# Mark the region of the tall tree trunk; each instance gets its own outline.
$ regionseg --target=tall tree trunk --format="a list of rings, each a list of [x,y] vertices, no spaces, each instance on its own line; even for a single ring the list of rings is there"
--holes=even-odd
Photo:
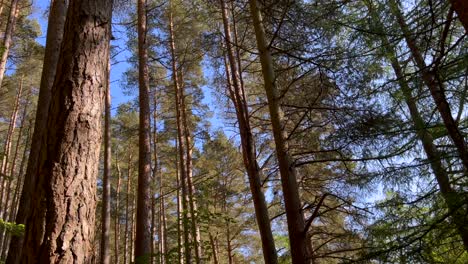
[[[63,35],[67,6],[67,0],[52,0],[49,12],[49,21],[47,31],[46,43],[42,73],[33,134],[28,162],[22,191],[16,219],[16,224],[25,224],[27,216],[31,207],[31,202],[33,189],[36,183],[40,150],[43,138],[46,133],[48,113],[51,97],[51,91],[56,73],[57,66]],[[6,263],[18,264],[22,253],[23,237],[13,237],[10,243],[10,248]]]
[[[115,225],[114,229],[115,239],[114,248],[115,260],[115,264],[119,264],[120,262],[120,192],[121,178],[122,174],[121,173],[121,169],[119,164],[117,160],[116,162],[117,174],[118,176],[116,189],[115,208]]]
[[[172,1],[170,2],[169,19],[169,32],[172,68],[172,74],[175,96],[176,116],[178,144],[179,161],[180,179],[180,184],[182,188],[182,213],[183,231],[185,251],[185,263],[191,263],[191,251],[189,237],[189,229],[188,214],[188,194],[186,180],[187,182],[187,176],[184,153],[184,148],[187,147],[184,141],[184,136],[182,120],[182,114],[181,89],[178,78],[178,71],[176,63],[173,25],[172,10]]]
[[[103,182],[102,205],[102,209],[101,216],[102,220],[101,235],[101,257],[100,259],[102,264],[110,264],[110,241],[109,236],[111,215],[110,210],[110,192],[111,186],[110,182],[111,166],[111,137],[110,124],[111,106],[110,83],[110,71],[108,73],[108,79],[106,87],[105,98],[104,130],[104,163]],[[110,69],[110,61],[108,67]]]
[[[275,143],[277,158],[280,172],[282,188],[284,198],[289,235],[292,263],[297,264],[310,263],[312,260],[312,251],[310,243],[307,238],[307,232],[301,206],[295,168],[288,153],[288,146],[286,133],[283,128],[285,123],[279,100],[279,92],[275,84],[275,74],[269,45],[266,39],[264,28],[257,0],[249,0],[257,44],[260,55],[260,59],[270,115]]]
[[[26,223],[25,241],[22,263],[88,263],[92,257],[95,211],[96,179],[98,173],[99,155],[99,147],[101,142],[103,101],[107,83],[112,0],[82,1],[72,0],[68,11],[56,76],[52,90],[52,96],[47,123],[49,127],[41,148],[38,181],[35,187],[31,216]],[[46,223],[43,239],[42,201],[45,197],[47,206]]]
[[[126,197],[125,218],[125,229],[124,250],[124,264],[128,264],[130,259],[129,254],[129,244],[133,242],[129,240],[129,227],[130,203],[131,181],[131,176],[132,172],[131,170],[132,166],[131,164],[132,160],[132,156],[130,153],[128,160],[127,180],[126,187]]]
[[[150,256],[152,239],[150,230],[151,228],[150,217],[151,203],[150,190],[151,168],[150,130],[149,82],[148,67],[148,58],[147,43],[146,0],[138,0],[138,49],[139,71],[139,104],[140,108],[139,137],[139,156],[138,179],[137,206],[136,226],[135,249],[135,253],[136,263],[143,263],[148,262]]]
[[[409,29],[404,17],[398,5],[394,0],[390,0],[390,7],[399,24],[416,65],[419,69],[422,78],[429,90],[443,121],[449,135],[455,146],[464,167],[465,172],[468,172],[468,147],[460,130],[457,123],[454,119],[452,115],[449,102],[447,100],[445,93],[445,88],[441,79],[440,78],[437,67],[432,70],[427,66],[423,56],[419,50],[417,43]]]
[[[179,148],[179,144],[177,139],[176,137],[175,143],[176,141],[176,146],[175,146],[177,154],[176,153],[175,161],[176,175],[177,193],[176,191],[177,199],[177,218],[178,250],[178,262],[179,264],[183,264],[184,263],[184,259],[183,257],[184,253],[183,248],[183,231],[182,226],[183,222],[182,215],[182,210],[181,183],[181,175],[179,172],[179,163],[178,158],[179,156],[177,151]]]
[[[466,217],[462,205],[463,197],[452,188],[448,174],[442,163],[442,156],[435,145],[434,140],[431,134],[427,129],[427,125],[421,115],[416,102],[412,94],[410,86],[409,86],[403,70],[398,60],[397,52],[385,35],[381,35],[380,39],[385,50],[386,57],[390,61],[399,85],[402,91],[418,138],[422,144],[432,170],[434,174],[441,193],[449,209],[452,213],[451,221],[454,223],[462,239],[466,250],[468,250],[468,230],[466,224]],[[383,33],[384,27],[375,10],[371,2],[365,1],[374,23]]]
[[[468,2],[465,0],[450,0],[452,7],[457,14],[460,21],[465,29],[465,32],[468,33]]]
[[[18,6],[19,0],[12,0],[10,6],[10,10],[9,14],[2,44],[0,47],[0,92],[1,90],[2,84],[4,76],[6,69],[6,65],[13,36],[15,28],[16,22],[19,12]]]
[[[16,126],[17,118],[18,111],[23,88],[23,75],[21,78],[12,113],[10,117],[10,120],[5,142],[4,145],[4,152],[2,160],[0,173],[1,178],[0,183],[0,217],[4,219],[3,216],[7,210],[7,206],[5,202],[5,194],[10,192],[7,189],[7,185],[12,175],[7,175],[9,167],[9,163],[11,158],[10,155],[13,140],[13,136],[14,130]],[[3,235],[0,239],[3,243]],[[0,250],[2,244],[0,241]]]
[[[236,60],[232,46],[231,32],[227,12],[225,1],[221,0],[221,4],[226,48],[230,67],[225,62],[228,84],[228,88],[236,111],[237,119],[239,123],[239,130],[241,138],[244,165],[247,171],[250,189],[251,191],[255,210],[255,214],[262,241],[262,246],[265,263],[278,263],[276,250],[270,224],[267,206],[264,195],[261,188],[260,171],[256,158],[256,153],[254,140],[250,125],[248,107],[242,87],[241,75],[238,66],[240,65],[238,60]]]
[[[195,262],[200,264],[201,252],[201,239],[200,230],[197,224],[196,211],[197,213],[197,204],[194,195],[195,191],[194,186],[192,182],[193,174],[192,147],[192,143],[188,121],[187,109],[185,101],[186,96],[184,92],[185,88],[182,72],[180,75],[180,83],[181,85],[180,90],[181,114],[184,133],[184,139],[186,144],[185,149],[186,156],[185,163],[186,168],[187,184],[189,203],[190,208],[191,224],[191,231],[193,239],[194,244],[195,256]]]

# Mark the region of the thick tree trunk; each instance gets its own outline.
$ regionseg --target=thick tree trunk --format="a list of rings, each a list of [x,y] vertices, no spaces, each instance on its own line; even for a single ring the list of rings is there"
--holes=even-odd
[[[310,263],[312,260],[312,252],[310,242],[307,238],[307,230],[305,230],[305,223],[300,200],[295,168],[288,153],[288,146],[284,129],[284,119],[279,100],[279,92],[275,84],[275,74],[271,55],[267,41],[257,0],[249,0],[258,49],[259,50],[265,89],[267,97],[272,127],[281,179],[282,189],[284,197],[290,244],[292,261],[293,264],[299,264]]]
[[[175,98],[176,116],[177,130],[178,146],[179,160],[180,182],[182,189],[182,212],[183,233],[185,250],[184,251],[186,263],[191,263],[191,252],[189,236],[189,230],[190,230],[188,218],[188,193],[186,181],[187,181],[186,162],[185,164],[184,148],[187,147],[184,141],[184,134],[182,120],[182,109],[181,89],[178,78],[178,71],[176,63],[173,26],[172,11],[172,5],[169,11],[169,32],[171,56],[172,71],[172,75],[174,88]]]
[[[150,256],[152,239],[151,234],[150,212],[151,208],[150,185],[151,173],[150,125],[149,85],[148,64],[148,55],[147,46],[146,0],[138,0],[138,48],[139,70],[139,101],[140,111],[139,134],[139,156],[138,179],[137,206],[136,228],[135,247],[135,257],[136,263],[143,263],[148,262]]]
[[[390,61],[399,85],[402,91],[418,138],[422,144],[432,170],[435,176],[441,193],[444,198],[448,208],[453,214],[451,221],[455,224],[462,239],[466,250],[468,250],[468,230],[466,226],[466,217],[462,205],[463,197],[452,188],[448,174],[442,163],[442,156],[435,145],[432,135],[427,129],[427,125],[420,113],[405,76],[398,60],[397,52],[385,35],[381,35],[380,39],[386,52],[387,58]],[[370,2],[366,1],[366,4],[374,22],[374,24],[378,26],[380,30],[385,30],[373,6]]]
[[[104,126],[104,163],[103,182],[102,205],[102,209],[101,216],[102,220],[101,235],[101,255],[100,260],[102,264],[110,264],[110,241],[109,237],[111,213],[110,212],[110,192],[111,186],[110,182],[111,166],[111,133],[110,129],[111,107],[110,82],[110,72],[109,73],[105,95],[105,103]],[[109,63],[108,67],[110,71],[110,63]]]
[[[16,22],[19,12],[18,6],[19,0],[12,0],[10,6],[10,10],[4,35],[2,44],[0,47],[0,92],[1,90],[2,84],[4,76],[6,69],[6,65],[13,36],[15,28]]]
[[[465,172],[468,172],[468,148],[463,135],[460,130],[457,123],[454,119],[451,112],[450,105],[446,97],[443,83],[440,79],[437,69],[431,70],[426,64],[423,56],[419,50],[418,46],[410,31],[403,15],[400,10],[398,5],[394,0],[390,0],[391,9],[399,24],[416,65],[419,69],[422,79],[428,88],[445,125],[449,136],[452,140],[456,148],[465,170]]]
[[[38,182],[35,187],[33,210],[26,224],[25,240],[22,263],[86,263],[91,261],[93,247],[95,214],[96,178],[98,173],[99,147],[101,143],[103,102],[107,83],[112,0],[84,1],[71,0],[68,11],[56,76],[52,90],[52,96],[47,124],[48,130],[42,145],[39,166]],[[47,206],[46,223],[43,239],[42,201],[45,197]]]
[[[24,186],[21,195],[18,212],[16,216],[16,224],[25,224],[27,216],[31,207],[31,201],[33,189],[36,183],[39,157],[42,140],[47,128],[47,121],[51,95],[51,91],[55,76],[63,35],[67,6],[67,0],[55,0],[51,2],[49,14],[49,22],[47,32],[44,60],[42,73],[37,107],[33,135],[31,143],[31,147],[25,176],[24,177]],[[23,237],[13,237],[10,243],[10,248],[6,263],[18,264],[22,253]]]
[[[465,32],[468,33],[468,1],[464,0],[450,0],[452,7],[457,14],[460,21],[465,29]]]
[[[239,123],[239,130],[241,138],[244,165],[248,174],[249,183],[254,205],[256,218],[262,241],[262,246],[265,263],[278,263],[276,250],[270,224],[267,206],[264,195],[261,188],[260,171],[256,158],[256,153],[254,140],[250,125],[248,108],[242,86],[241,75],[238,68],[240,62],[235,58],[232,46],[231,32],[229,24],[226,5],[224,0],[221,0],[221,4],[226,46],[227,50],[230,69],[225,64],[228,81],[228,88],[236,111],[237,119]],[[232,80],[232,88],[230,83]]]
[[[116,160],[116,165],[118,178],[117,180],[115,204],[116,204],[115,211],[115,225],[114,229],[115,239],[114,248],[115,260],[115,264],[119,264],[120,262],[120,192],[121,178],[122,174],[121,173],[121,169],[119,164]]]

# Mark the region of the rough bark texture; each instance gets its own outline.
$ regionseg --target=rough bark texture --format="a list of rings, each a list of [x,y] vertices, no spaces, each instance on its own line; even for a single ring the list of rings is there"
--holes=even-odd
[[[468,230],[466,226],[466,216],[463,211],[462,202],[463,198],[452,188],[448,174],[442,163],[442,156],[435,145],[434,140],[430,132],[428,131],[427,126],[420,113],[415,99],[413,98],[410,86],[409,86],[403,70],[399,63],[397,54],[395,49],[385,35],[381,35],[380,38],[386,53],[387,59],[390,61],[399,85],[402,91],[418,138],[422,144],[432,170],[434,174],[440,190],[449,210],[453,213],[451,220],[455,225],[463,241],[466,250],[468,250]],[[374,24],[378,26],[380,30],[385,30],[372,4],[366,0],[366,4],[372,17]]]
[[[465,141],[464,137],[451,113],[450,105],[445,94],[445,88],[437,70],[438,69],[431,69],[427,66],[423,56],[420,51],[417,44],[410,31],[403,15],[400,10],[398,5],[394,0],[390,0],[391,9],[396,18],[399,25],[402,30],[403,34],[412,56],[420,72],[422,78],[429,90],[443,121],[448,133],[456,148],[465,170],[465,172],[468,172],[468,147]]]
[[[27,221],[23,251],[22,263],[87,263],[92,262],[96,198],[96,179],[98,171],[99,151],[101,140],[103,101],[107,83],[112,0],[84,1],[71,0],[69,7],[64,32],[63,43],[60,53],[56,76],[52,90],[52,95],[47,124],[48,132],[43,138],[40,157],[38,181],[35,188],[31,214]],[[43,198],[46,202],[46,224],[44,230],[43,225]]]
[[[146,0],[138,0],[138,48],[139,70],[139,104],[140,108],[139,137],[139,156],[138,179],[136,228],[135,247],[135,257],[136,263],[144,263],[150,260],[151,244],[151,221],[150,217],[151,207],[150,187],[151,171],[150,127],[149,85],[147,41],[146,37],[147,33],[146,12]]]
[[[19,0],[12,0],[10,6],[10,10],[8,18],[5,32],[2,45],[0,47],[1,52],[0,53],[0,91],[1,89],[3,80],[6,69],[6,65],[10,48],[12,41],[13,34],[15,29],[16,20],[18,15],[18,6]]]
[[[282,189],[284,196],[285,207],[288,226],[292,263],[297,264],[310,263],[312,254],[310,246],[310,242],[307,238],[307,230],[305,230],[305,223],[302,211],[301,206],[295,168],[288,153],[288,145],[286,139],[287,137],[283,129],[284,125],[283,114],[280,106],[278,89],[275,85],[275,76],[272,59],[267,41],[257,0],[249,0],[251,13],[253,21],[258,49],[259,50],[265,89],[268,101],[268,104],[276,150],[281,179]]]
[[[111,141],[110,123],[111,107],[110,84],[110,74],[109,74],[107,83],[106,87],[105,100],[104,129],[104,161],[103,184],[101,222],[102,222],[101,233],[101,255],[100,260],[102,264],[110,264],[110,241],[109,237],[110,227],[110,220],[111,216],[110,211],[110,191],[111,187],[110,183],[111,165]],[[108,67],[110,71],[110,62]]]
[[[259,229],[262,242],[262,246],[265,263],[278,263],[276,250],[270,224],[267,206],[264,195],[261,188],[260,171],[256,158],[256,153],[253,136],[250,126],[247,104],[243,90],[238,65],[239,60],[236,60],[233,52],[231,34],[225,1],[221,0],[221,4],[226,46],[227,50],[230,69],[226,66],[230,96],[235,106],[241,140],[243,156],[243,162],[248,174],[249,183],[254,205],[256,218]],[[232,80],[232,88],[230,83]]]
[[[465,29],[466,33],[468,33],[468,1],[464,0],[450,0],[452,7],[457,14],[460,21]]]
[[[48,111],[50,103],[51,93],[51,89],[54,81],[63,35],[67,6],[67,0],[55,0],[51,2],[49,14],[49,23],[47,31],[45,53],[38,100],[33,134],[26,172],[24,179],[24,186],[21,195],[18,212],[16,216],[16,223],[20,224],[24,224],[31,205],[31,200],[33,188],[36,183],[39,156],[43,136],[46,132],[47,124]],[[22,251],[23,237],[13,237],[10,243],[10,248],[6,263],[18,264]]]

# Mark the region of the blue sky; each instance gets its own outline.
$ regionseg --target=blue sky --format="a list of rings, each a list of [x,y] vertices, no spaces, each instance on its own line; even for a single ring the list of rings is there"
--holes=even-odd
[[[121,82],[124,72],[128,69],[129,65],[126,61],[130,56],[129,51],[123,51],[114,60],[120,62],[111,66],[111,85],[112,107],[114,114],[117,106],[134,98],[137,94],[130,96],[124,94],[122,89]],[[212,124],[212,130],[223,129],[228,136],[230,137],[234,136],[231,128],[224,129],[222,114],[220,113],[220,109],[216,109],[216,104],[214,101],[210,87],[205,86],[202,88],[204,95],[204,103],[209,107],[213,115],[210,119],[210,123]],[[33,12],[31,17],[37,19],[41,27],[42,35],[36,40],[43,45],[45,45],[46,34],[47,30],[47,11],[50,1],[48,0],[33,0]],[[110,44],[124,48],[125,46],[125,36],[117,32],[121,32],[125,29],[116,27],[114,33],[117,40],[114,41]],[[209,78],[209,75],[205,76]]]

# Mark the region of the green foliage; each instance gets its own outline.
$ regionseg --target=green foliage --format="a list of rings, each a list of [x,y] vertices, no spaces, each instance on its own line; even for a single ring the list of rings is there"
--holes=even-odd
[[[1,219],[0,220],[0,226],[3,230],[4,229],[13,236],[23,236],[25,231],[25,225],[23,224],[18,224],[10,222],[7,222]]]

